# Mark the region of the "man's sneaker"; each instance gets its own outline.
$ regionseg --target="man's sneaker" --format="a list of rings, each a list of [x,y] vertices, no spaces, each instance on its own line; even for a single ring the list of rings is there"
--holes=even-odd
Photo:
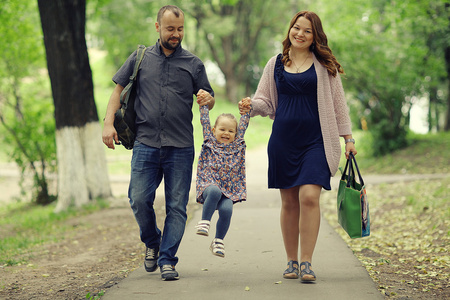
[[[159,248],[148,248],[147,246],[146,250],[144,264],[145,270],[148,272],[153,272],[158,268],[157,263],[159,251]]]
[[[161,272],[161,276],[162,280],[169,281],[173,280],[177,280],[179,279],[179,275],[174,266],[170,265],[164,265],[160,267]]]

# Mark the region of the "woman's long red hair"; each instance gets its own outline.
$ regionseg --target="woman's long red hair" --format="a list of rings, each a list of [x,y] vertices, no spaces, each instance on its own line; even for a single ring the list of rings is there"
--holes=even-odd
[[[332,52],[328,45],[327,37],[323,29],[321,21],[317,14],[313,12],[309,11],[300,11],[293,17],[290,23],[289,29],[285,38],[282,43],[283,47],[283,53],[282,61],[284,65],[289,65],[291,62],[289,55],[291,44],[289,37],[290,30],[294,26],[296,22],[299,17],[304,17],[311,22],[313,34],[313,43],[310,47],[310,51],[314,53],[319,62],[327,68],[329,74],[336,78],[337,72],[344,73],[344,70],[335,57]]]

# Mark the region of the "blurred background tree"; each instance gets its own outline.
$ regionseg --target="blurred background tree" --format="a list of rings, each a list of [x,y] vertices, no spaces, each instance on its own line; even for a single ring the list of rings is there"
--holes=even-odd
[[[382,155],[400,148],[406,145],[406,135],[409,129],[411,106],[420,98],[429,98],[429,112],[428,116],[429,130],[441,130],[440,124],[448,124],[449,113],[443,113],[449,105],[448,87],[450,76],[448,69],[450,61],[446,60],[445,53],[450,45],[449,4],[443,0],[408,1],[390,1],[380,0],[370,1],[358,0],[350,2],[337,0],[323,6],[324,22],[330,30],[328,34],[337,57],[343,63],[346,74],[345,86],[350,98],[354,98],[359,109],[352,108],[356,114],[353,119],[357,121],[364,117],[369,130],[373,137],[372,149],[374,155]]]
[[[39,17],[36,3],[28,1],[2,1],[0,8],[0,31],[4,42],[0,44],[0,123],[1,121],[0,132],[2,136],[2,151],[7,152],[10,160],[15,162],[20,170],[20,183],[23,195],[30,188],[32,197],[37,204],[46,205],[54,200],[56,196],[49,193],[47,174],[55,169],[55,148],[55,121],[52,114],[54,110],[52,104],[50,91],[46,89],[49,85],[45,70],[45,57],[42,45],[42,33],[39,26]],[[25,182],[25,177],[31,173],[33,185],[29,187]]]

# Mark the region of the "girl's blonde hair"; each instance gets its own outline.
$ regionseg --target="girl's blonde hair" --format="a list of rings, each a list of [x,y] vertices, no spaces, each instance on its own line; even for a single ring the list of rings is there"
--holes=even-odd
[[[222,118],[228,118],[235,121],[236,125],[236,130],[237,132],[238,123],[236,118],[233,114],[229,113],[223,113],[217,117],[215,122],[214,127],[215,128],[218,123],[218,121]]]

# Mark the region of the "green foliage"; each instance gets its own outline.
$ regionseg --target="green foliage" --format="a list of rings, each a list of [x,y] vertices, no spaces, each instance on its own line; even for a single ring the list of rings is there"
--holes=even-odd
[[[100,298],[104,295],[105,291],[101,290],[103,291],[100,291],[100,292],[96,294],[92,294],[89,292],[87,293],[86,298],[87,299],[91,300],[95,300],[102,299]]]
[[[226,80],[226,93],[228,101],[236,103],[241,95],[247,96],[255,90],[260,76],[261,67],[263,67],[269,58],[279,51],[279,47],[273,46],[276,44],[281,45],[280,33],[282,33],[291,16],[285,12],[291,7],[287,1],[277,3],[278,9],[274,10],[263,1],[255,0],[217,1],[207,2],[200,0],[193,0],[186,7],[186,11],[196,21],[199,40],[195,52],[205,58],[211,58],[221,70]],[[284,22],[280,27],[279,22]]]
[[[118,0],[88,1],[87,12],[87,29],[88,37],[87,42],[93,47],[97,47],[108,52],[108,59],[117,70],[140,43],[147,46],[152,45],[156,42],[159,36],[155,29],[156,17],[159,8],[167,3],[161,0],[152,1],[144,0],[123,1]]]
[[[30,67],[37,64],[43,66],[45,61],[44,50],[42,46],[42,33],[39,25],[39,17],[37,13],[37,1],[31,1],[9,0],[11,1],[2,1],[0,8],[0,31],[2,34],[3,43],[0,44],[0,79],[3,86],[5,83],[12,84],[11,78],[22,78],[32,73],[35,69]],[[1,90],[5,89],[4,85]]]
[[[31,203],[14,203],[0,207],[0,265],[14,265],[26,263],[32,252],[33,247],[44,243],[58,241],[63,239],[69,235],[74,228],[69,227],[64,221],[79,216],[91,213],[107,207],[108,203],[100,201],[84,206],[82,210],[69,209],[68,211],[57,214],[53,212],[55,208],[53,204],[46,206],[38,206]]]
[[[36,94],[25,94],[20,112],[20,116],[17,116],[17,111],[3,111],[2,121],[4,126],[8,131],[5,135],[5,146],[4,150],[9,153],[9,159],[15,161],[21,171],[21,184],[25,180],[27,172],[31,171],[33,175],[34,186],[33,188],[34,192],[32,196],[35,202],[39,204],[47,204],[53,201],[55,197],[50,197],[48,193],[47,182],[46,176],[50,173],[54,173],[56,168],[55,121],[53,117],[53,106],[50,99],[44,100],[34,98]],[[33,90],[31,87],[28,92]]]
[[[15,161],[21,170],[21,181],[25,180],[26,172],[31,171],[34,183],[33,196],[36,203],[47,204],[54,199],[48,195],[46,172],[54,169],[55,152],[53,108],[51,101],[51,95],[42,87],[48,87],[48,80],[43,70],[45,59],[42,42],[42,35],[40,27],[35,25],[40,22],[35,1],[5,1],[0,8],[0,31],[7,42],[0,45],[1,54],[0,59],[0,120],[2,125],[0,130],[5,142],[3,150],[8,153],[9,159]]]
[[[396,126],[395,123],[388,121],[390,120],[383,119],[371,126],[370,132],[372,136],[372,140],[377,142],[371,143],[371,152],[372,156],[378,157],[387,154],[391,152],[405,147],[407,142],[406,140],[407,130],[404,126]]]
[[[373,155],[383,155],[405,146],[407,129],[409,124],[409,113],[414,97],[427,96],[431,88],[438,88],[441,94],[447,94],[444,50],[449,44],[449,26],[448,11],[443,0],[411,1],[370,1],[358,0],[353,2],[343,1],[321,1],[315,5],[320,13],[334,53],[346,71],[343,82],[349,98],[357,99],[360,105],[351,108],[357,111],[357,122],[363,117],[368,121],[368,129],[374,134]],[[336,15],[337,7],[340,13]]]
[[[439,111],[445,111],[445,96],[447,92],[444,50],[448,45],[449,23],[444,0],[410,1],[399,2],[358,0],[350,2],[341,0],[301,1],[296,3],[280,2],[275,10],[262,1],[213,1],[191,0],[187,1],[173,1],[186,12],[186,32],[184,45],[204,60],[213,60],[226,75],[228,82],[235,80],[239,83],[238,95],[249,95],[254,92],[263,68],[269,57],[279,51],[290,17],[297,11],[305,8],[317,12],[321,18],[332,49],[346,71],[343,81],[351,105],[352,119],[359,128],[361,119],[365,118],[376,142],[371,149],[374,155],[382,155],[405,146],[410,110],[415,98],[430,95],[438,99],[432,104],[436,117],[430,113],[430,118],[439,118]],[[98,36],[112,56],[120,52],[121,58],[115,60],[115,66],[119,66],[140,42],[133,37],[150,28],[152,44],[158,36],[153,30],[155,14],[163,2],[130,1],[130,5],[113,0],[101,1],[102,5],[90,16],[95,16],[89,24],[97,29]],[[236,101],[237,97],[229,98],[235,88],[231,85],[226,88],[228,101]],[[124,19],[117,16],[125,9],[133,17]],[[143,22],[142,10],[147,12],[148,27]],[[430,120],[437,127],[437,120]],[[118,39],[112,43],[107,39]]]
[[[394,151],[379,157],[373,157],[367,149],[376,142],[367,142],[367,140],[372,138],[369,134],[357,133],[357,147],[358,151],[357,160],[360,167],[365,173],[376,174],[425,174],[448,173],[450,170],[448,163],[450,159],[450,132],[442,132],[441,133],[421,135],[419,134],[408,133],[407,138],[407,146],[400,150]],[[345,163],[342,160],[341,164]]]

